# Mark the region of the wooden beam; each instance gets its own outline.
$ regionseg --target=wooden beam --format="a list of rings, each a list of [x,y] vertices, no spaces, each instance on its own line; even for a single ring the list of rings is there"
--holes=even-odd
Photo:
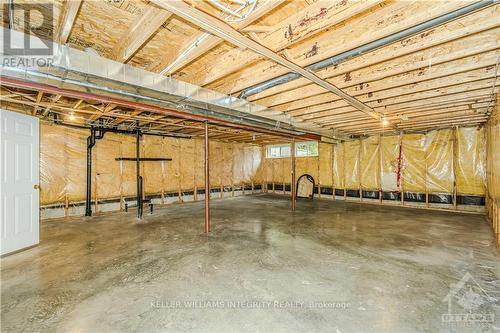
[[[99,119],[103,116],[105,116],[117,106],[113,104],[109,104],[103,108],[100,114],[97,114],[89,119],[89,121],[95,121]]]
[[[428,115],[422,115],[421,117],[414,119],[413,118],[406,121],[393,120],[395,127],[400,128],[402,127],[420,123],[443,122],[449,121],[456,118],[466,117],[473,118],[482,118],[487,117],[486,108],[482,108],[475,110],[461,110],[450,112],[446,112]],[[336,127],[338,130],[350,132],[351,131],[375,128],[381,127],[381,124],[376,122],[371,121],[369,122],[353,122],[349,124],[340,125],[339,127]]]
[[[169,12],[151,5],[150,5],[142,15],[133,23],[125,34],[119,39],[120,43],[112,55],[113,59],[119,62],[128,62],[137,51],[147,42],[170,17],[172,14]]]
[[[153,117],[149,117],[139,116],[140,113],[145,112],[141,110],[136,110],[141,112],[129,114],[117,113],[109,112],[108,115],[109,117],[116,118],[114,124],[121,123],[128,120],[149,122],[153,122],[164,125],[175,126],[185,128],[192,128],[195,126],[188,126],[175,124],[166,120],[160,120]],[[69,112],[73,112],[90,116],[101,115],[101,111],[97,110],[92,111],[83,109],[82,108],[76,109],[67,105],[57,104],[57,102],[40,102],[40,106],[49,109],[54,109],[53,113],[54,112],[65,114]],[[36,102],[21,100],[10,98],[2,98],[2,102],[9,102],[34,107]],[[166,118],[163,114],[161,118]]]
[[[56,105],[56,104],[62,97],[62,95],[55,95],[52,100],[52,101],[48,103],[45,107],[43,114],[45,116],[49,113],[52,107]],[[41,105],[42,103],[40,102],[37,104]]]
[[[482,104],[477,108],[462,107],[433,109],[429,111],[418,113],[408,115],[408,120],[402,121],[398,115],[388,115],[387,118],[390,122],[396,126],[409,124],[423,120],[421,118],[427,119],[444,120],[459,116],[467,116],[471,115],[481,116],[485,115],[487,105]],[[357,119],[344,122],[335,122],[335,129],[344,130],[348,130],[371,127],[377,127],[381,124],[371,119],[365,119],[363,120]]]
[[[359,14],[374,8],[382,2],[377,0],[373,1],[327,1],[323,0],[312,4],[294,15],[274,26],[272,32],[261,37],[264,45],[277,52],[290,47],[305,39],[322,32],[329,27],[339,24]],[[239,70],[250,66],[254,63],[265,58],[261,55],[250,52],[242,52],[238,49],[234,49],[229,51],[222,55],[218,62],[214,64],[206,74],[196,73],[189,75],[183,78],[194,84],[203,86],[211,83]]]
[[[247,26],[247,27],[240,30],[242,32],[247,32],[264,33],[268,33],[272,31],[277,28],[272,26],[254,25],[250,25],[252,26]]]
[[[468,101],[446,105],[440,105],[430,106],[424,109],[411,109],[402,111],[388,112],[386,114],[386,118],[391,121],[394,120],[398,120],[403,117],[413,118],[423,114],[442,113],[464,110],[468,110],[486,107],[489,102],[488,100],[484,100],[480,103],[476,103],[473,101]],[[325,118],[321,118],[313,121],[319,125],[334,124],[335,128],[339,128],[339,126],[350,123],[360,123],[373,122],[373,120],[363,115],[359,116],[359,112],[355,115],[351,115],[341,114]]]
[[[80,106],[84,101],[83,99],[79,99],[75,104],[73,107],[73,108],[78,109]]]
[[[345,100],[351,105],[377,119],[381,119],[381,115],[376,112],[370,107],[347,94],[330,83],[321,79],[313,73],[288,60],[283,58],[271,50],[267,48],[236,31],[226,24],[196,9],[191,7],[179,0],[168,1],[166,0],[153,0],[153,2],[183,18],[220,37],[238,46],[245,47],[279,64],[319,85],[325,89],[337,95]]]
[[[386,117],[390,123],[397,123],[401,122],[403,123],[408,120],[414,119],[422,116],[436,114],[441,114],[444,116],[454,112],[461,112],[472,111],[484,108],[488,106],[488,102],[478,103],[479,104],[470,103],[459,105],[445,106],[441,107],[439,106],[433,107],[423,110],[410,111],[394,113],[388,113]],[[346,126],[349,124],[373,124],[378,123],[367,117],[354,116],[347,118],[340,117],[333,119],[327,119],[315,122],[317,125],[328,125],[332,126],[336,129],[340,129],[342,126]]]
[[[487,79],[476,82],[455,85],[451,87],[443,88],[438,91],[431,91],[419,92],[412,94],[390,98],[367,102],[380,111],[390,111],[396,108],[412,107],[421,105],[441,102],[444,100],[458,98],[456,99],[478,96],[483,96],[491,93],[491,88],[493,84],[493,80]],[[298,109],[288,112],[296,118],[309,115],[319,114],[323,112],[341,113],[357,111],[349,106],[343,106],[336,102],[332,102],[315,106]]]
[[[36,103],[33,109],[32,114],[34,117],[37,113],[38,109],[38,107],[43,97],[43,92],[41,91],[37,93]]]
[[[447,96],[453,98],[452,96],[457,93],[465,93],[469,91],[468,86],[472,89],[476,88],[474,85],[478,83],[467,83],[451,87],[440,89],[440,91],[427,91],[418,93],[415,95],[404,96],[400,96],[390,99],[397,103],[400,101],[413,101],[415,96],[419,98],[419,99],[424,100],[428,97]],[[492,78],[488,80],[484,80],[481,84],[481,91],[487,91],[491,92],[491,88],[494,80]],[[330,125],[323,124],[325,128],[335,128],[333,121]],[[497,83],[495,90],[497,93],[499,90],[500,83]]]
[[[484,52],[492,43],[498,44],[498,29],[500,22],[496,19],[500,13],[491,7],[480,12],[475,13],[435,28],[431,34],[425,35],[416,35],[386,46],[379,49],[327,68],[317,72],[321,78],[326,79],[344,75],[350,73],[353,85],[363,82],[362,77],[357,77],[354,73],[361,73],[361,69],[371,66],[375,69],[384,67],[388,68],[378,74],[382,75],[386,71],[388,76],[398,74],[403,70],[411,70],[413,63],[416,67],[420,63],[423,67],[461,58],[461,50],[473,55],[474,49]],[[271,88],[249,97],[248,100],[254,101],[311,84],[306,80],[300,77],[299,79]],[[404,67],[407,62],[411,67]],[[394,67],[389,66],[394,63]],[[258,102],[264,104],[266,102]]]
[[[398,32],[403,29],[411,27],[470,4],[468,1],[436,2],[421,1],[415,2],[401,1],[403,2],[386,2],[380,5],[381,9],[369,11],[357,17],[348,23],[312,38],[303,41],[290,49],[290,54],[294,57],[294,62],[301,66],[306,66],[331,57],[352,49]],[[210,85],[209,88],[228,94],[232,94],[248,87],[266,81],[290,71],[286,68],[275,66],[272,62],[256,61],[261,59],[251,59],[247,53],[246,57],[241,56],[237,59],[238,63],[233,67],[234,61],[223,56],[219,60],[212,68],[206,76],[210,81],[200,83],[200,79],[196,80],[184,75],[183,79],[198,85],[205,85],[212,82],[212,78],[227,78]],[[234,76],[226,77],[233,72]],[[274,43],[265,44],[270,46]],[[232,69],[236,68],[237,73]]]
[[[66,43],[68,39],[75,22],[78,13],[80,8],[83,1],[81,0],[68,0],[62,2],[62,9],[60,14],[58,23],[56,31],[56,35],[54,39],[56,43],[62,44]]]
[[[476,126],[487,122],[483,119],[474,120],[466,119],[464,120],[453,120],[447,123],[446,122],[438,124],[437,123],[429,124],[414,125],[413,127],[404,128],[397,131],[391,131],[384,128],[375,128],[363,130],[354,130],[348,133],[350,134],[355,135],[373,135],[381,133],[387,134],[391,134],[396,135],[402,132],[435,130],[437,129],[450,128],[456,126]]]
[[[201,32],[195,34],[187,43],[180,48],[180,52],[175,56],[174,60],[166,59],[159,64],[150,69],[154,71],[158,71],[164,74],[171,74],[181,69],[198,58],[224,41],[223,39],[205,32]],[[240,30],[265,15],[284,2],[286,0],[272,0],[259,3],[259,5],[250,17],[234,24],[235,30]]]
[[[399,129],[407,129],[412,127],[421,126],[428,126],[426,125],[434,126],[438,126],[443,124],[447,124],[451,126],[455,125],[459,122],[463,123],[476,122],[486,122],[489,116],[486,115],[466,115],[468,116],[463,116],[451,117],[447,119],[431,120],[420,121],[403,125],[398,126]]]
[[[434,78],[426,81],[422,81],[413,83],[409,81],[403,82],[403,85],[393,84],[389,86],[382,86],[382,90],[377,90],[377,85],[373,84],[367,89],[360,90],[355,87],[346,89],[346,91],[365,103],[381,100],[386,98],[411,94],[422,91],[431,90],[467,82],[471,82],[480,80],[490,78],[495,76],[495,67],[484,62],[482,68],[472,70],[456,74],[450,74],[449,76]],[[308,97],[288,103],[274,107],[273,110],[284,111],[289,111],[301,108],[310,107],[326,103],[335,104],[339,107],[347,106],[347,103],[330,93],[324,93],[324,94]],[[383,80],[380,84],[384,84]]]
[[[143,112],[145,112],[142,110],[135,110],[129,114],[127,114],[125,118],[115,120],[113,123],[113,125],[118,125],[134,117],[139,115]]]
[[[472,100],[481,101],[489,96],[490,89],[478,90],[444,96],[434,97],[422,100],[419,100],[389,105],[380,105],[380,111],[388,113],[411,111],[433,107],[438,107],[464,103],[474,101]],[[340,120],[345,118],[354,117],[353,112],[350,107],[343,107],[345,108],[340,108],[305,114],[298,115],[294,118],[317,121],[318,120],[329,119],[334,120],[337,116]]]
[[[383,89],[381,85],[386,82],[386,86],[393,86],[407,82],[420,81],[465,71],[468,68],[479,68],[478,64],[482,61],[491,62],[488,58],[497,56],[500,45],[500,28],[489,31],[489,32],[459,41],[399,58],[354,70],[346,73],[339,72],[335,77],[331,77],[327,80],[342,89],[348,88],[372,92]],[[258,100],[258,104],[269,107],[290,102],[299,97],[303,98],[325,93],[321,88],[310,84]]]

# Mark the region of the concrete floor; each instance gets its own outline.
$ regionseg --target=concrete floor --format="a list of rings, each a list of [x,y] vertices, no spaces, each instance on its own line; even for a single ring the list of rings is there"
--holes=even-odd
[[[1,332],[41,331],[80,332],[148,331],[201,332],[281,332],[299,331],[318,332],[383,332],[496,331],[500,329],[500,256],[494,246],[492,231],[482,216],[319,200],[299,202],[297,212],[291,214],[289,201],[283,197],[259,195],[213,201],[213,229],[209,238],[203,235],[203,203],[167,206],[137,225],[134,213],[119,213],[98,217],[43,222],[40,246],[1,259]],[[442,314],[465,312],[456,305],[450,312],[444,299],[450,290],[450,284],[460,281],[468,272],[485,291],[475,311],[494,315],[494,323],[443,323]]]

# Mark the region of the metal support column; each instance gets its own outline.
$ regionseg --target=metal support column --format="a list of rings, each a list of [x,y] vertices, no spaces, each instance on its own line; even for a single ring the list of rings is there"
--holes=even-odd
[[[136,134],[136,165],[137,187],[137,217],[142,220],[143,212],[143,195],[142,197],[143,181],[142,177],[140,174],[140,141],[141,133],[139,129],[137,129]]]
[[[209,165],[209,145],[208,126],[208,122],[205,122],[205,226],[204,228],[207,235],[210,231],[210,198],[211,190],[210,192]]]
[[[295,151],[295,140],[293,140],[291,146],[291,191],[292,207],[292,211],[296,211],[296,187],[297,185],[295,179]]]

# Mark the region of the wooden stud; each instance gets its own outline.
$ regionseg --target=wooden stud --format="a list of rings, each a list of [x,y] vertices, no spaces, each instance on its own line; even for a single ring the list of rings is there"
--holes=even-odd
[[[382,136],[380,133],[378,136],[379,140],[378,141],[378,161],[377,166],[378,164],[377,173],[378,180],[379,190],[378,188],[379,196],[379,203],[382,204],[383,202],[383,197],[382,178]]]
[[[456,164],[457,144],[457,127],[455,126],[452,131],[452,165],[453,185],[453,205],[456,210],[457,208],[457,195],[456,176],[456,172],[457,168]]]
[[[333,144],[332,147],[332,192],[333,200],[336,201],[335,188],[335,167],[334,169],[335,163],[335,157],[336,145],[338,144]]]
[[[359,196],[360,202],[364,201],[363,200],[362,195],[362,181],[361,162],[361,155],[362,145],[362,141],[363,140],[359,139],[358,160],[357,166],[358,178]]]
[[[404,168],[402,168],[404,160],[403,139],[403,134],[401,131],[400,136],[400,149],[401,153],[399,157],[401,169],[399,170],[400,176],[401,199],[401,203],[404,207],[405,204],[404,199],[404,176],[403,178],[404,172]]]

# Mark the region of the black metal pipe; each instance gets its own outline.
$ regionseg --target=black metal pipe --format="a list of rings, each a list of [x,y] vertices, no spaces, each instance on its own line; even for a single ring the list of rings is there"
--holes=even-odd
[[[172,161],[172,158],[139,158],[140,161]],[[137,158],[119,157],[114,159],[117,161],[136,161],[137,159]]]
[[[87,137],[87,165],[86,188],[86,201],[85,216],[92,216],[91,199],[92,194],[91,190],[92,166],[92,148],[95,146],[96,140],[104,138],[105,131],[101,129],[97,129],[91,126],[91,133],[89,137]]]
[[[91,134],[92,135],[87,138],[87,162],[86,189],[86,201],[85,216],[92,216],[91,201],[91,178],[92,170],[91,172],[92,164],[92,152],[93,142],[95,143],[94,131],[95,130],[91,129]]]
[[[170,134],[166,134],[150,132],[146,132],[142,129],[141,134],[142,136],[147,135],[151,136],[168,137],[188,139],[190,139],[193,137],[190,135],[179,134],[177,135],[172,133]],[[124,134],[134,134],[135,136],[136,130],[128,130],[120,129],[116,127],[95,127],[97,128],[107,132],[110,132]],[[96,126],[86,126],[71,124],[60,122],[58,125],[71,128],[88,129],[89,129]],[[56,123],[55,120],[54,123]]]
[[[138,210],[137,214],[139,219],[142,219],[143,213],[143,207],[142,186],[142,178],[140,174],[140,141],[141,131],[138,129],[136,132],[136,163],[137,185],[137,206]]]

